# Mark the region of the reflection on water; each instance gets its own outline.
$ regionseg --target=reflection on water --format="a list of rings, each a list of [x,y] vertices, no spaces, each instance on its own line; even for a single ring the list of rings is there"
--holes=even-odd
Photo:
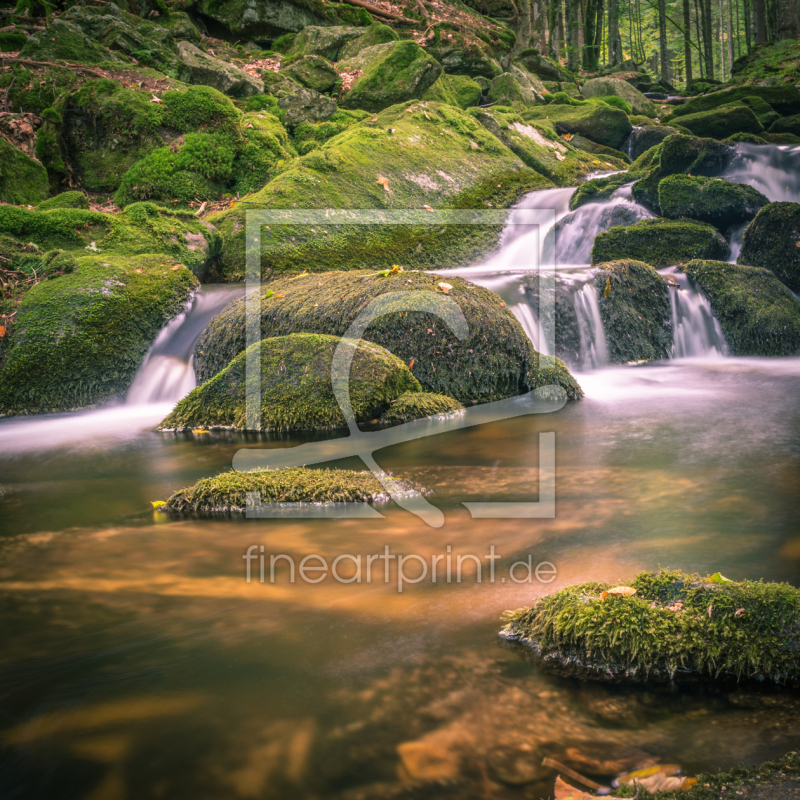
[[[576,581],[629,578],[638,570],[663,566],[798,583],[800,560],[797,498],[800,481],[800,360],[721,359],[615,369],[578,376],[589,397],[554,414],[513,419],[399,445],[379,453],[382,466],[430,488],[447,521],[436,531],[392,505],[384,521],[166,519],[149,511],[151,501],[229,466],[234,451],[254,442],[232,434],[165,436],[150,432],[163,410],[122,410],[0,422],[0,502],[1,750],[0,795],[4,798],[243,798],[546,797],[554,776],[540,765],[546,755],[602,781],[622,770],[656,761],[680,763],[688,772],[755,763],[800,746],[800,701],[796,695],[743,686],[632,689],[554,679],[497,639],[502,611],[531,603],[532,597]],[[242,554],[253,544],[293,557],[392,552],[422,556],[498,553],[495,583],[479,582],[468,560],[460,584],[424,581],[398,592],[376,572],[370,584],[290,584],[285,566],[273,583],[245,582]],[[556,519],[472,521],[463,501],[536,500],[539,432],[557,432]],[[502,582],[512,564],[529,556],[558,566],[558,578],[550,585]]]

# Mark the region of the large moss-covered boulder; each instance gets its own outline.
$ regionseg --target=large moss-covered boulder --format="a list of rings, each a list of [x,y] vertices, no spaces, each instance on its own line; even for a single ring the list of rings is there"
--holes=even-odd
[[[559,185],[568,185],[577,183],[588,174],[597,170],[599,166],[597,158],[577,150],[546,126],[535,122],[527,122],[509,108],[499,106],[485,109],[474,109],[470,112],[480,123],[523,161],[526,165]],[[606,162],[604,156],[603,164],[612,167],[623,167],[618,161]]]
[[[713,138],[718,140],[725,139],[734,132],[758,134],[764,130],[763,126],[750,108],[743,106],[727,106],[712,110],[680,117],[680,124],[697,136]]]
[[[338,63],[339,72],[348,72],[360,69],[361,74],[341,101],[341,105],[346,108],[358,108],[374,112],[382,110],[390,106],[416,98],[421,98],[442,73],[442,66],[411,39],[370,46],[351,58]]]
[[[354,26],[327,26],[309,25],[304,28],[294,39],[290,48],[286,55],[291,58],[313,55],[320,56],[330,61],[336,61],[343,47],[348,43],[363,36],[365,32],[363,28]]]
[[[128,59],[110,51],[99,42],[85,34],[77,25],[64,19],[57,18],[45,29],[30,36],[20,52],[20,57],[40,61],[65,61],[73,63],[96,64],[105,64],[117,66],[131,63]]]
[[[174,263],[159,256],[122,257],[114,254],[80,256],[73,272],[38,284],[27,292],[17,314],[10,345],[6,351],[0,374],[0,414],[42,413],[90,406],[124,395],[146,352],[165,323],[182,310],[191,292],[199,285],[190,270],[182,266],[175,270]]]
[[[632,161],[636,160],[648,150],[664,141],[668,136],[679,133],[677,129],[671,126],[653,125],[642,125],[640,126],[635,126],[627,143],[628,154]]]
[[[294,127],[292,141],[295,149],[299,155],[304,155],[319,147],[330,139],[354,125],[369,117],[370,113],[359,110],[350,110],[338,109],[326,121],[315,123],[300,123]]]
[[[644,572],[618,587],[605,583],[588,583],[571,586],[536,601],[534,606],[507,613],[502,637],[532,647],[550,669],[572,675],[604,680],[669,681],[682,677],[757,679],[793,686],[800,683],[800,663],[796,655],[800,645],[800,591],[786,584],[728,580],[718,573],[709,577],[665,570],[657,573]]]
[[[800,301],[767,269],[735,265],[717,261],[698,260],[688,263],[684,272],[701,286],[722,329],[731,355],[786,356],[800,353]]]
[[[600,144],[616,149],[620,149],[628,137],[632,129],[628,116],[621,110],[602,104],[592,104],[570,105],[553,103],[542,106],[538,106],[523,113],[523,118],[527,121],[549,121],[560,134],[579,134]]]
[[[553,381],[552,372],[541,368],[540,360],[518,321],[496,294],[458,278],[448,276],[449,294],[464,314],[469,330],[467,337],[459,341],[442,319],[427,313],[414,311],[392,313],[375,321],[364,334],[368,340],[382,346],[407,363],[425,391],[448,395],[463,403],[483,402],[519,394]],[[421,272],[399,272],[384,276],[373,271],[362,270],[349,272],[329,272],[273,281],[261,297],[261,333],[265,338],[301,332],[342,336],[364,307],[373,299],[388,292],[407,292],[412,305],[417,293],[441,291],[441,278]],[[246,348],[245,303],[236,301],[210,322],[195,350],[194,366],[200,383],[209,379]],[[582,394],[567,372],[562,384],[572,399]]]
[[[201,32],[186,12],[174,10],[170,10],[169,15],[165,17],[162,15],[158,20],[158,26],[164,28],[169,31],[175,41],[184,40],[198,43],[201,39]]]
[[[31,242],[44,252],[60,249],[78,254],[116,255],[122,257],[158,253],[161,261],[169,266],[178,261],[190,268],[199,278],[204,277],[211,263],[220,254],[221,238],[212,225],[200,221],[191,213],[173,213],[149,203],[138,203],[130,206],[122,213],[113,215],[76,208],[55,208],[51,210],[32,210],[8,206],[0,206],[0,233],[26,243]]]
[[[753,218],[761,207],[769,203],[768,198],[752,187],[745,184],[733,183],[716,178],[700,177],[680,174],[667,177],[660,181],[658,188],[658,200],[662,215],[668,218],[690,218],[710,223],[721,229],[738,224]]]
[[[593,282],[598,291],[600,312],[605,334],[609,363],[621,363],[667,359],[670,354],[672,343],[671,314],[667,283],[653,267],[640,261],[623,259],[617,261],[600,264]]]
[[[298,90],[278,100],[278,106],[283,112],[283,118],[286,125],[291,129],[298,125],[319,123],[327,120],[337,111],[337,105],[335,100],[309,88],[301,87]]]
[[[275,39],[286,33],[295,33],[310,25],[341,24],[336,4],[327,5],[320,0],[308,0],[308,2],[293,2],[293,0],[272,0],[268,4],[257,0],[231,0],[221,3],[216,0],[200,0],[197,11],[223,25],[238,38],[260,41]],[[357,21],[356,9],[352,10],[353,21]]]
[[[450,75],[444,72],[423,96],[424,100],[446,103],[464,109],[479,105],[483,91],[481,85],[467,75]]]
[[[543,81],[547,81],[563,83],[568,83],[573,81],[572,75],[565,70],[556,62],[544,56],[536,48],[529,48],[519,53],[515,58],[515,62],[519,64]]]
[[[585,98],[613,96],[620,97],[629,103],[634,114],[646,116],[652,118],[657,116],[656,106],[639,91],[626,81],[618,78],[608,77],[592,78],[581,86],[581,93]]]
[[[747,96],[736,101],[736,105],[742,105],[751,109],[766,131],[776,120],[780,119],[780,115],[767,103],[762,98],[755,96]]]
[[[630,158],[623,152],[597,143],[580,135],[572,135],[569,140],[569,144],[574,148],[593,155],[603,157],[603,164],[624,168],[631,163]]]
[[[772,123],[767,132],[772,135],[783,134],[791,134],[800,137],[800,113],[792,116],[782,118]]]
[[[761,87],[757,86],[741,86],[705,94],[693,98],[684,104],[676,106],[668,117],[662,119],[662,123],[668,124],[673,120],[684,123],[678,118],[712,110],[724,106],[730,106],[747,97],[758,97],[771,106],[775,111],[783,116],[800,114],[800,90],[794,86]]]
[[[794,292],[800,292],[800,204],[796,203],[781,202],[765,205],[745,231],[741,250],[737,260],[738,264],[762,267],[770,270],[787,286]]]
[[[334,395],[332,383],[332,364],[335,351],[342,340],[334,336],[302,333],[265,339],[251,346],[260,356],[261,429],[267,431],[317,430],[346,427],[346,421]],[[189,393],[159,425],[159,429],[214,428],[246,429],[247,354],[243,351],[220,372]],[[419,383],[402,360],[376,344],[345,340],[342,345],[355,350],[349,376],[350,399],[356,422],[368,422],[388,410],[390,403],[408,392],[420,391]]]
[[[501,56],[502,51],[493,51],[491,46],[481,41],[475,41],[474,37],[466,47],[462,37],[455,33],[453,40],[445,40],[441,38],[436,42],[426,45],[424,50],[441,64],[445,71],[450,74],[467,75],[474,78],[481,77],[490,81],[504,72],[498,60]]]
[[[328,60],[318,55],[306,55],[293,62],[285,69],[286,73],[303,85],[315,91],[322,93],[330,91],[339,79],[339,75]]]
[[[371,24],[366,30],[360,28],[360,35],[353,38],[343,45],[338,55],[339,59],[344,61],[353,57],[370,47],[395,41],[399,38],[396,32],[389,26],[376,21]],[[295,45],[300,40],[303,34],[300,34],[295,41]],[[294,47],[290,54],[294,53]]]
[[[244,514],[247,509],[247,494],[256,493],[261,503],[329,503],[381,501],[388,499],[385,489],[369,471],[360,472],[337,469],[310,469],[305,467],[279,470],[256,470],[245,472],[229,472],[200,480],[192,486],[173,493],[158,511],[166,513],[189,514]]]
[[[190,75],[190,83],[210,86],[227,95],[234,97],[246,97],[263,94],[265,90],[264,83],[258,78],[227,62],[209,55],[190,42],[183,41],[178,44],[179,55]]]
[[[529,86],[524,85],[514,74],[508,72],[493,78],[487,93],[489,100],[504,107],[509,107],[520,112],[536,105],[539,99],[535,91]]]
[[[467,113],[447,105],[432,103],[414,103],[396,106],[349,128],[320,146],[272,179],[262,190],[248,198],[248,203],[210,217],[226,238],[222,269],[231,280],[244,276],[246,211],[250,209],[398,209],[500,208],[510,206],[528,191],[553,186],[549,180],[531,169]],[[441,226],[419,225],[281,225],[276,222],[262,232],[262,274],[266,276],[305,270],[351,269],[369,265],[435,268],[473,263],[496,248],[500,225]]]
[[[702,223],[655,218],[643,220],[628,227],[613,227],[599,234],[595,239],[591,256],[593,264],[626,259],[635,259],[659,268],[684,263],[696,258],[709,259],[724,259],[729,253],[728,243],[713,226]]]
[[[445,395],[426,392],[409,392],[390,402],[389,409],[380,416],[379,422],[384,423],[397,424],[423,418],[456,414],[464,409],[463,405],[455,399]]]
[[[0,138],[0,202],[14,204],[36,205],[46,198],[49,190],[49,183],[47,173],[42,164],[14,146],[4,138]]]

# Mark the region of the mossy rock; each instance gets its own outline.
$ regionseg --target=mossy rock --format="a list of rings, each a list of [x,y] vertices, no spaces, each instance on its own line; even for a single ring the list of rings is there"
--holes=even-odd
[[[92,406],[124,395],[148,349],[164,325],[184,308],[189,296],[199,283],[185,266],[176,270],[160,256],[125,257],[105,255],[79,257],[74,272],[38,284],[26,293],[20,306],[0,374],[0,413],[7,415],[59,411]]]
[[[693,135],[721,140],[735,132],[758,134],[765,130],[751,109],[744,106],[726,106],[714,110],[681,117],[680,124],[691,131]]]
[[[279,100],[291,96],[303,88],[302,85],[291,77],[285,72],[273,72],[265,69],[262,73],[265,90]]]
[[[56,18],[45,30],[32,34],[20,52],[20,57],[38,61],[62,61],[95,65],[121,66],[132,64],[128,59],[110,51],[99,42],[85,34],[77,25],[62,18]]]
[[[669,296],[666,282],[653,267],[640,261],[624,260],[598,264],[598,272],[592,280],[597,289],[600,309],[610,364],[669,359],[673,337]]]
[[[507,613],[502,635],[508,640],[521,642],[533,648],[545,665],[558,671],[589,678],[635,681],[657,680],[670,681],[680,677],[713,679],[726,676],[764,680],[795,687],[800,681],[800,661],[796,658],[800,642],[800,592],[787,584],[727,581],[718,574],[708,577],[664,570],[657,573],[642,572],[626,585],[636,592],[628,596],[602,595],[613,586],[597,582],[574,585],[538,600],[532,607]]]
[[[181,40],[189,41],[195,43],[201,41],[201,32],[186,12],[174,10],[170,10],[170,13],[166,17],[162,15],[158,20],[158,25],[168,30],[176,41]]]
[[[347,423],[333,393],[332,378],[333,355],[340,343],[355,350],[349,376],[350,400],[356,422],[367,422],[379,416],[389,408],[389,404],[406,393],[420,391],[420,385],[404,362],[383,348],[370,342],[357,342],[327,335],[298,333],[268,338],[250,347],[260,356],[261,431],[283,431],[320,430],[346,427]],[[196,427],[246,429],[247,352],[241,352],[220,372],[189,393],[159,425],[160,430],[181,430]]]
[[[762,136],[759,136],[755,134],[747,133],[736,133],[722,141],[727,144],[737,144],[741,143],[756,144],[769,144],[770,142]]]
[[[319,147],[330,139],[370,116],[368,112],[357,110],[350,110],[338,109],[327,120],[316,123],[301,123],[294,127],[293,134],[293,144],[298,154],[304,155]]]
[[[795,115],[776,120],[768,129],[768,134],[792,134],[800,137],[800,114]]]
[[[768,198],[749,185],[730,182],[716,178],[700,177],[680,174],[666,177],[658,185],[658,200],[662,215],[668,218],[689,218],[709,223],[721,229],[752,219],[762,207],[769,203]]]
[[[633,113],[653,118],[658,115],[655,105],[639,91],[626,81],[618,78],[608,77],[592,78],[581,86],[581,92],[585,98],[612,96],[619,97],[629,103]]]
[[[379,22],[375,21],[365,30],[361,29],[361,34],[353,38],[343,45],[338,55],[339,60],[346,60],[355,57],[364,50],[375,45],[397,41],[399,37],[395,31],[389,26]],[[298,38],[302,37],[302,32]],[[294,53],[294,49],[290,53]]]
[[[606,162],[606,166],[619,166],[621,169],[626,167],[632,162],[627,154],[615,149],[598,144],[589,139],[580,135],[572,135],[569,140],[569,144],[574,148],[590,154],[603,157],[603,159],[614,159],[610,162]]]
[[[631,171],[586,181],[580,185],[570,199],[569,209],[573,211],[587,203],[608,199],[620,188],[641,176],[642,172],[635,172]]]
[[[410,392],[402,395],[395,400],[391,401],[389,408],[380,416],[379,421],[385,423],[397,424],[423,418],[445,415],[452,415],[464,409],[463,405],[455,399],[445,395],[426,392]]]
[[[767,269],[729,264],[723,262],[697,260],[689,263],[685,269],[686,274],[701,286],[722,329],[731,354],[738,356],[791,356],[800,352],[800,301]]]
[[[195,45],[190,42],[183,41],[178,44],[178,53],[188,73],[187,82],[209,86],[231,97],[243,98],[263,94],[265,90],[264,82],[258,78],[230,63],[209,55]]]
[[[465,75],[475,78],[482,77],[490,81],[504,72],[498,60],[503,51],[493,51],[492,47],[484,42],[470,42],[469,46],[464,46],[463,35],[453,32],[453,40],[443,40],[440,36],[439,41],[425,46],[426,52],[438,61],[448,74]]]
[[[800,89],[793,86],[765,87],[752,86],[743,86],[714,92],[696,97],[681,105],[675,107],[669,116],[661,120],[663,124],[668,124],[674,120],[684,124],[678,118],[731,105],[746,97],[758,97],[770,106],[778,113],[783,116],[800,114]]]
[[[634,161],[644,154],[647,150],[658,145],[669,136],[680,132],[676,128],[669,126],[664,126],[652,124],[652,125],[634,127],[627,145],[630,158]]]
[[[793,145],[800,144],[800,135],[796,135],[791,133],[779,133],[775,134],[771,133],[767,133],[765,136],[768,143],[773,144],[781,144],[779,145],[789,144]]]
[[[521,159],[523,163],[560,186],[572,185],[600,167],[600,161],[591,155],[579,151],[556,134],[551,128],[536,122],[526,122],[510,108],[498,106],[485,109],[474,109],[470,111],[477,121]],[[622,168],[625,163],[615,160],[608,162],[603,160],[605,167]]]
[[[0,200],[4,203],[32,205],[40,203],[47,197],[49,190],[49,182],[46,170],[41,164],[10,143],[6,139],[0,138]]]
[[[247,510],[247,493],[257,493],[261,503],[326,503],[382,501],[388,499],[385,489],[369,471],[358,472],[348,470],[295,468],[280,470],[257,470],[246,472],[229,472],[201,480],[192,486],[173,493],[158,511],[181,514],[210,514],[219,513],[242,514]]]
[[[513,108],[516,112],[521,112],[536,105],[538,101],[537,96],[533,89],[521,83],[516,76],[510,73],[505,73],[494,78],[487,93],[489,100],[502,106]]]
[[[613,227],[597,236],[592,249],[592,264],[628,259],[635,259],[658,268],[685,263],[693,259],[724,259],[729,253],[728,243],[713,226],[703,223],[655,218],[643,220],[633,225]]]
[[[329,92],[340,79],[339,75],[330,62],[321,56],[315,55],[306,55],[292,62],[290,66],[285,68],[285,72],[292,78],[308,88],[321,93]]]
[[[290,130],[301,124],[323,122],[330,118],[337,110],[337,104],[335,100],[311,89],[301,86],[298,90],[284,97],[278,101],[278,107],[283,121]]]
[[[413,366],[413,373],[425,391],[450,396],[465,404],[488,401],[516,395],[543,385],[539,358],[519,323],[497,295],[460,278],[448,277],[449,295],[463,312],[469,327],[468,337],[459,341],[442,320],[424,312],[397,312],[374,321],[364,336]],[[410,304],[418,292],[436,292],[440,278],[421,272],[400,272],[384,277],[378,273],[361,270],[307,275],[273,281],[262,295],[261,314],[261,332],[264,337],[281,336],[299,332],[342,336],[364,307],[373,299],[388,292],[408,292]],[[194,363],[199,382],[208,380],[245,349],[245,302],[231,304],[207,326],[197,345]],[[568,383],[564,386],[571,400],[580,397],[582,393]]]
[[[515,58],[515,61],[543,81],[563,83],[568,83],[574,80],[573,76],[556,62],[544,56],[537,49],[530,48],[520,52]]]
[[[451,75],[443,73],[423,96],[424,100],[446,103],[464,109],[479,105],[483,90],[480,84],[468,76],[460,75]]]
[[[79,191],[74,190],[61,193],[38,204],[36,208],[37,211],[45,211],[60,208],[74,208],[87,210],[89,207],[89,201],[85,194]]]
[[[772,107],[761,98],[756,96],[747,96],[736,101],[735,105],[745,106],[751,109],[765,130],[770,128],[771,125],[782,117]],[[725,108],[730,106],[722,106]]]
[[[324,26],[310,25],[305,27],[294,39],[290,48],[287,53],[288,58],[298,58],[309,55],[321,56],[329,61],[336,61],[340,56],[341,49],[350,42],[366,35],[364,29],[356,26]],[[376,40],[370,44],[380,43]],[[341,57],[347,57],[343,53]]]
[[[632,129],[627,115],[622,111],[604,104],[566,105],[552,103],[530,109],[521,116],[527,121],[540,121],[549,120],[557,132],[563,134],[581,135],[599,144],[619,150],[627,139]]]
[[[766,205],[762,208],[745,231],[742,246],[737,263],[744,265],[763,267],[770,270],[790,289],[795,292],[800,292],[800,203],[779,202]]]
[[[242,138],[232,168],[229,184],[232,190],[243,195],[259,190],[266,184],[270,177],[289,166],[297,154],[288,133],[277,117],[269,113],[249,112],[242,117]]]
[[[525,166],[522,161],[464,111],[444,104],[418,102],[391,108],[342,132],[294,163],[241,205],[210,217],[226,239],[222,272],[230,281],[243,278],[245,267],[246,209],[419,209],[426,205],[435,209],[509,207],[528,191],[553,186],[546,178]],[[269,230],[262,230],[262,274],[266,277],[289,272],[358,268],[364,265],[439,268],[475,263],[497,247],[500,225],[441,226],[369,225],[282,225],[277,218]]]
[[[356,108],[377,112],[399,103],[422,97],[442,73],[442,66],[411,39],[374,45],[363,50],[356,56],[338,63],[338,71],[343,72],[361,69],[362,73],[356,80],[341,101],[341,106],[345,108]]]
[[[58,249],[84,254],[88,251],[105,255],[129,256],[158,253],[162,262],[182,262],[202,279],[222,248],[221,238],[209,223],[201,222],[191,213],[173,213],[149,203],[140,203],[129,206],[121,214],[107,214],[74,208],[56,208],[46,211],[0,206],[0,233],[37,245],[43,252]]]

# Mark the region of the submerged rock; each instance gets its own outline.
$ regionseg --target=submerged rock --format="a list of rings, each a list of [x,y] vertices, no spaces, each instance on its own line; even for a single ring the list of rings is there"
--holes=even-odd
[[[713,226],[703,223],[655,218],[644,220],[627,227],[614,227],[598,235],[595,239],[591,256],[593,264],[624,259],[634,259],[656,267],[664,267],[685,263],[693,259],[724,259],[729,253],[728,243]]]
[[[664,570],[658,573],[641,572],[630,584],[631,594],[615,594],[610,585],[599,583],[573,585],[539,600],[532,607],[508,613],[502,637],[533,647],[545,666],[558,672],[601,680],[666,681],[680,677],[713,678],[728,676],[766,680],[790,686],[800,684],[800,664],[796,654],[800,644],[800,592],[786,583],[732,582],[719,575],[705,577]]]
[[[779,202],[765,205],[745,231],[741,251],[737,260],[738,264],[762,267],[770,270],[790,289],[795,292],[800,292],[800,235],[800,203]]]
[[[685,269],[687,275],[701,286],[722,329],[731,355],[788,356],[800,353],[800,301],[767,269],[729,264],[717,261],[697,260],[689,263]]]
[[[0,373],[0,414],[44,413],[91,406],[124,395],[146,352],[164,325],[183,309],[191,293],[198,284],[191,271],[183,266],[173,270],[174,263],[161,256],[146,255],[136,257],[106,254],[79,257],[72,273],[38,283],[26,293],[19,308],[12,335]]]
[[[459,341],[441,318],[420,311],[395,312],[373,322],[364,335],[408,363],[425,391],[447,395],[463,403],[484,402],[520,394],[558,380],[572,400],[582,395],[571,376],[554,375],[556,365],[542,363],[518,321],[496,294],[456,277],[448,277],[449,295],[463,312],[470,330],[466,338]],[[342,336],[370,300],[388,292],[408,292],[410,304],[419,292],[436,292],[440,278],[420,272],[400,272],[383,277],[378,273],[363,270],[320,273],[274,281],[269,286],[270,296],[262,295],[261,314],[261,335],[267,337],[303,332]],[[245,303],[237,300],[211,321],[199,339],[193,363],[200,383],[211,378],[246,348]]]
[[[752,187],[745,184],[733,183],[716,178],[696,177],[681,174],[670,176],[661,180],[658,186],[658,203],[664,217],[671,218],[690,218],[713,224],[720,229],[741,223],[753,218],[761,208],[769,203],[768,198]]]
[[[246,511],[248,493],[257,493],[261,503],[327,503],[380,501],[387,499],[386,491],[369,471],[358,472],[349,470],[296,468],[279,470],[256,470],[248,472],[229,472],[201,480],[192,486],[175,492],[158,511],[172,513],[225,513],[240,514]]]
[[[250,347],[260,355],[261,431],[319,430],[346,427],[346,422],[333,391],[332,380],[333,355],[340,343],[354,350],[349,377],[350,401],[357,422],[367,422],[381,415],[391,403],[408,392],[418,392],[421,387],[404,362],[380,346],[367,342],[358,342],[325,335],[301,333],[268,338]],[[158,426],[160,430],[183,430],[191,427],[246,429],[247,352],[242,352],[221,371],[188,394]]]

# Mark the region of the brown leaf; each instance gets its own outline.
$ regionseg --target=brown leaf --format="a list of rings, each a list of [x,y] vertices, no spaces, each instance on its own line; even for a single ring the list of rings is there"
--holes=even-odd
[[[384,188],[388,192],[390,191],[389,187],[389,183],[388,179],[381,174],[378,173],[376,182]]]
[[[434,213],[434,209],[429,205],[426,204],[422,206],[423,208],[424,209],[432,213]]]
[[[6,331],[6,330],[5,326],[1,325],[0,326],[0,338],[1,338],[5,337]]]
[[[734,617],[739,617],[745,610],[744,608],[740,608],[735,612]]]
[[[635,595],[638,591],[631,587],[625,586],[617,586],[606,591],[601,594],[601,600],[604,600],[608,597],[625,597]]]
[[[175,271],[181,269],[182,265],[181,264],[177,264],[171,267],[171,271]]]

